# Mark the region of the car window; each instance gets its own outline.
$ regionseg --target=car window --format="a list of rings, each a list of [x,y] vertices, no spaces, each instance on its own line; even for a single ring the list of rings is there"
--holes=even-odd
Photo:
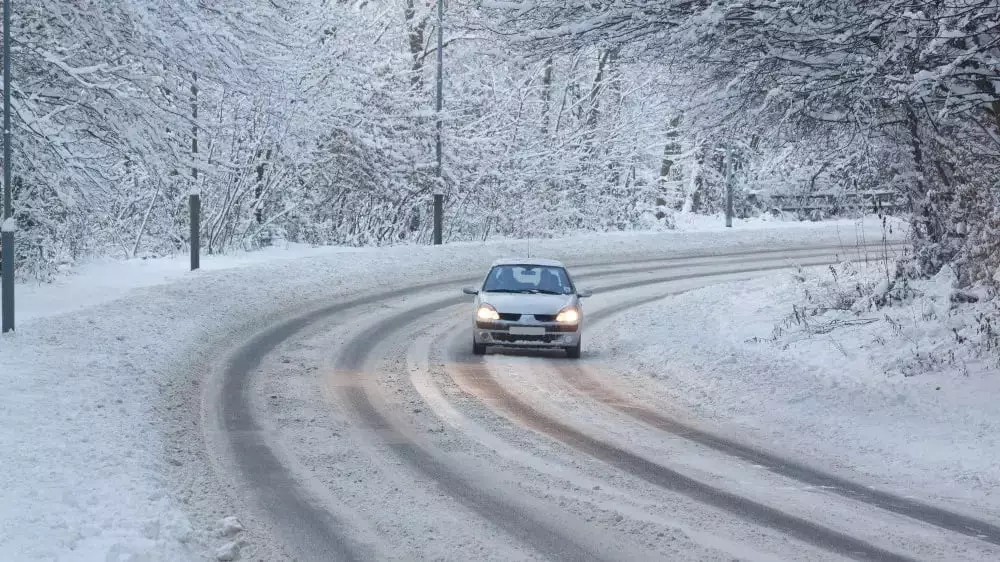
[[[560,267],[521,265],[505,265],[494,267],[488,275],[483,287],[484,292],[536,292],[562,294],[571,294],[574,290],[573,286],[566,271]]]

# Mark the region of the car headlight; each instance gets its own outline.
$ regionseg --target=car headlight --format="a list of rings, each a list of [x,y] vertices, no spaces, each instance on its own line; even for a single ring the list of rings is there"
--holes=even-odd
[[[481,304],[478,308],[476,314],[477,319],[485,321],[494,321],[499,320],[500,316],[494,307],[488,304]]]
[[[580,316],[579,311],[575,308],[566,308],[559,312],[555,320],[560,323],[575,324],[579,322]]]

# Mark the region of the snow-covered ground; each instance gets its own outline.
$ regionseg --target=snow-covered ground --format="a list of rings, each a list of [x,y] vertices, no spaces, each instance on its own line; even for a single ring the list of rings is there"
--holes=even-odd
[[[657,396],[656,401],[725,433],[821,468],[828,468],[898,494],[936,501],[979,516],[1000,516],[1000,413],[995,399],[1000,393],[1000,340],[996,323],[1000,315],[1000,302],[981,289],[968,293],[979,299],[976,303],[954,303],[953,273],[947,268],[932,280],[915,282],[891,292],[899,298],[890,303],[873,302],[871,295],[885,294],[888,263],[862,261],[856,263],[770,275],[749,281],[714,285],[655,302],[605,323],[594,352],[616,368],[614,375],[634,384],[636,395]]]
[[[469,251],[485,247],[495,251],[523,254],[546,250],[568,259],[600,253],[604,257],[613,256],[617,250],[631,252],[684,250],[688,245],[685,236],[699,233],[699,242],[688,249],[694,251],[720,246],[735,248],[793,244],[813,237],[850,248],[862,240],[875,241],[884,234],[896,239],[903,237],[908,227],[903,221],[891,218],[885,230],[878,219],[807,222],[766,217],[735,220],[732,228],[725,227],[724,217],[680,213],[675,216],[676,229],[662,232],[587,234],[563,237],[556,240],[492,240],[487,243],[465,242],[446,244],[447,248]],[[189,258],[186,254],[170,257],[121,260],[107,259],[81,264],[52,283],[27,283],[17,285],[17,321],[21,322],[80,309],[117,299],[133,289],[162,285],[215,271],[244,268],[303,258],[334,258],[346,255],[380,253],[393,260],[406,255],[415,247],[406,245],[381,249],[320,246],[278,242],[275,246],[253,252],[238,252],[221,255],[202,255],[199,272],[189,273]]]
[[[858,239],[877,240],[883,233],[879,220],[816,223],[750,224],[731,229],[712,227],[711,231],[590,235],[548,240],[453,244],[438,248],[405,246],[382,249],[309,248],[291,247],[226,257],[202,256],[202,271],[187,272],[186,257],[97,263],[85,266],[52,284],[18,286],[17,332],[0,336],[0,388],[0,556],[2,560],[193,560],[232,542],[215,528],[218,521],[232,513],[226,497],[198,496],[196,474],[189,485],[176,483],[187,456],[203,445],[179,441],[174,434],[182,408],[196,410],[200,406],[182,402],[190,393],[191,380],[180,375],[197,359],[261,327],[275,315],[331,298],[479,274],[492,258],[520,254],[544,254],[574,262],[726,252],[808,244],[842,245],[848,253]],[[192,516],[192,505],[217,502],[217,506]]]

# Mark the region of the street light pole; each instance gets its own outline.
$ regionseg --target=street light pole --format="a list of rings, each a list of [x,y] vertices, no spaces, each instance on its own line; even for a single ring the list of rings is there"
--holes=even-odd
[[[433,244],[438,245],[442,244],[443,211],[443,193],[441,192],[443,184],[442,173],[442,124],[441,113],[443,105],[443,0],[437,0],[437,76],[436,85],[437,89],[436,98],[436,181],[434,193],[434,221]]]
[[[3,0],[3,111],[4,115],[3,156],[3,221],[0,230],[0,248],[2,263],[0,274],[2,278],[2,295],[0,301],[2,308],[2,332],[6,333],[14,329],[14,263],[16,259],[14,244],[14,233],[16,229],[12,215],[11,154],[11,132],[10,97],[11,70],[10,49],[10,0]]]

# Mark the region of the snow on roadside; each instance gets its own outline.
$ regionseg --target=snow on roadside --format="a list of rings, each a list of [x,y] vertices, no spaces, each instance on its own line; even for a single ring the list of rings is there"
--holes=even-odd
[[[913,282],[892,292],[904,300],[877,307],[868,296],[886,290],[886,269],[894,265],[875,262],[770,275],[749,281],[715,285],[669,298],[630,312],[601,329],[607,339],[594,337],[592,350],[610,363],[630,365],[625,376],[689,415],[765,447],[905,495],[946,502],[972,513],[1000,518],[1000,413],[995,404],[1000,391],[1000,354],[996,323],[1000,315],[1000,302],[981,290],[972,292],[978,303],[954,302],[953,276],[948,269],[932,280]],[[985,326],[992,317],[992,334]]]
[[[26,283],[17,285],[17,321],[21,322],[81,309],[114,300],[136,288],[162,285],[194,275],[189,270],[189,255],[158,258],[137,258],[124,260],[104,259],[82,264],[50,283]],[[200,268],[203,272],[251,267],[262,263],[347,253],[358,250],[350,248],[315,247],[301,244],[286,244],[251,252],[239,252],[218,256],[201,255]]]
[[[755,229],[804,229],[811,228],[824,229],[834,222],[847,223],[845,219],[839,219],[827,221],[801,221],[797,219],[783,216],[774,216],[766,214],[754,217],[732,219],[733,227],[729,228],[725,226],[725,214],[708,215],[688,212],[679,212],[672,215],[673,224],[677,232],[707,232],[733,230],[740,231]],[[908,231],[908,226],[904,219],[893,217],[885,217],[886,227],[894,231]],[[870,217],[864,220],[875,221],[875,217]]]
[[[579,256],[589,256],[597,249],[607,258],[618,252],[635,253],[662,251],[711,251],[716,245],[734,249],[788,245],[816,240],[853,247],[858,240],[877,241],[883,234],[883,225],[875,216],[857,220],[846,219],[820,222],[785,221],[776,219],[757,219],[737,220],[732,228],[725,228],[723,218],[685,214],[677,231],[583,234],[551,240],[497,240],[448,244],[449,248],[478,249],[510,255],[546,251],[569,260]],[[409,254],[411,250],[422,251],[425,247],[404,245],[379,249],[344,247],[318,247],[302,244],[282,243],[261,250],[220,255],[201,255],[200,272],[190,273],[188,255],[121,260],[105,259],[79,265],[51,283],[26,283],[17,285],[17,322],[22,322],[80,309],[115,300],[135,288],[157,286],[213,271],[257,267],[261,264],[306,258],[336,259],[340,257],[379,252],[391,259]],[[889,219],[887,235],[891,239],[904,240],[908,226],[896,219]],[[699,240],[693,246],[687,241],[693,235]]]
[[[186,466],[202,447],[198,427],[177,428],[178,408],[198,409],[198,404],[183,403],[204,373],[188,372],[191,358],[218,353],[210,346],[246,336],[245,330],[264,323],[271,315],[327,298],[481,274],[492,259],[529,252],[577,262],[720,252],[811,244],[840,244],[851,248],[861,232],[871,241],[881,236],[881,226],[875,219],[860,223],[845,221],[792,228],[716,232],[580,236],[557,240],[453,244],[438,248],[410,246],[381,249],[289,248],[231,257],[203,256],[201,272],[187,272],[185,257],[91,265],[50,285],[18,286],[17,332],[0,336],[0,388],[0,554],[2,560],[70,559],[75,560],[189,560],[228,552],[230,540],[222,540],[213,530],[219,519],[232,514],[226,492],[190,488],[208,477],[202,468]]]

